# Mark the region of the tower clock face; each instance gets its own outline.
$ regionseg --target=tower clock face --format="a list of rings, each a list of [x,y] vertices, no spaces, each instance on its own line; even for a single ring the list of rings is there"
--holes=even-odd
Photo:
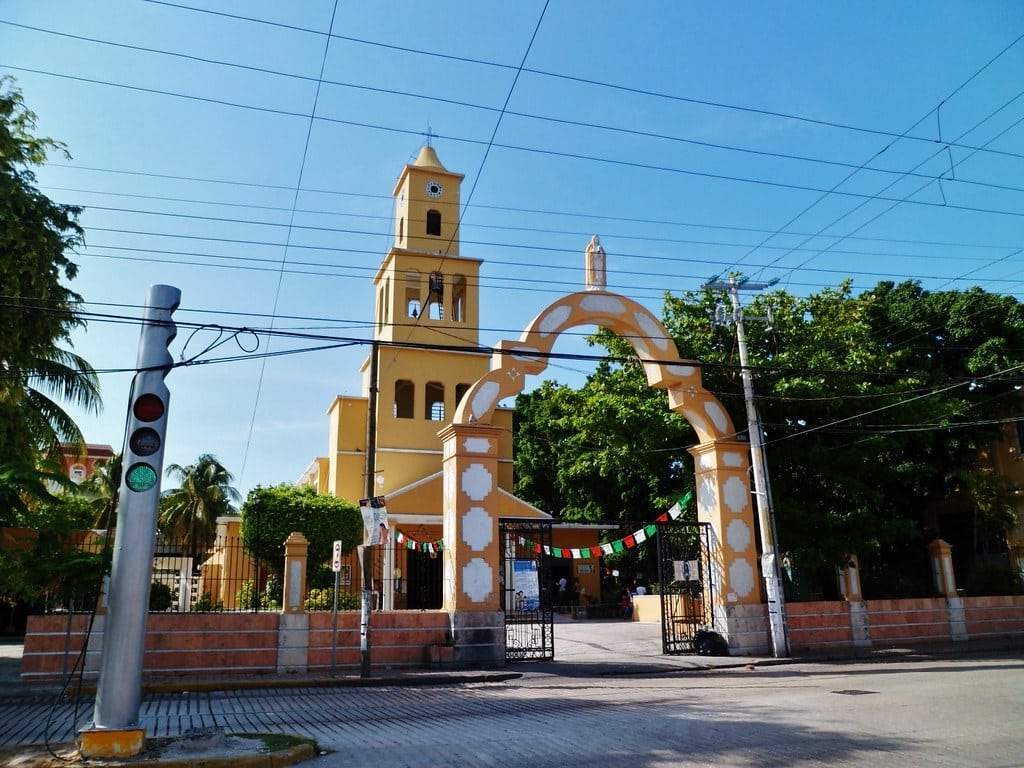
[[[437,198],[442,195],[443,189],[441,183],[435,180],[430,180],[426,182],[425,189],[429,197],[433,198]]]

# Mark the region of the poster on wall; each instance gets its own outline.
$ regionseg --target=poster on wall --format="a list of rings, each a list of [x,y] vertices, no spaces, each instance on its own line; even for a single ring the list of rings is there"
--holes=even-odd
[[[674,581],[697,581],[700,579],[699,572],[699,564],[697,560],[679,560],[673,561],[674,571]]]
[[[376,496],[369,499],[362,499],[359,504],[364,524],[364,546],[372,546],[384,544],[388,541],[388,516],[384,496]]]
[[[536,560],[513,560],[513,603],[515,612],[527,612],[540,610],[540,596],[537,564]]]

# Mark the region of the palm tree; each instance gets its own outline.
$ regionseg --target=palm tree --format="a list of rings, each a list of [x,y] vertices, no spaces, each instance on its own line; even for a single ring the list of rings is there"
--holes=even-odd
[[[99,413],[101,402],[98,379],[92,367],[79,355],[54,345],[40,353],[34,354],[23,367],[9,363],[2,366],[8,372],[7,381],[0,383],[0,411],[7,411],[4,422],[6,428],[1,430],[13,443],[0,452],[0,458],[12,451],[6,458],[12,461],[23,455],[25,449],[36,450],[43,455],[59,455],[62,443],[80,444],[84,442],[80,429],[58,401],[80,407],[91,413]]]
[[[212,542],[215,535],[217,517],[235,512],[233,504],[241,499],[240,494],[231,484],[234,476],[211,454],[199,455],[196,463],[184,467],[172,463],[167,469],[167,474],[175,477],[179,484],[178,488],[168,491],[161,500],[160,509],[161,530],[177,540],[183,545],[198,550],[207,548]]]
[[[122,454],[116,454],[111,460],[97,467],[91,476],[78,489],[89,501],[95,512],[94,526],[109,529],[116,528],[117,516],[117,509],[121,479],[122,461]]]

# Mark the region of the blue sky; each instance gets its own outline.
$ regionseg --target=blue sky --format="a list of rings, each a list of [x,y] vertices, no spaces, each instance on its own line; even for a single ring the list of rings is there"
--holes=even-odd
[[[190,313],[187,309],[270,312],[305,137],[316,83],[104,45],[0,23],[0,64],[299,113],[273,114],[10,69],[39,118],[39,131],[66,142],[75,166],[275,185],[281,189],[146,177],[67,167],[60,157],[39,173],[39,184],[57,200],[83,205],[87,240],[74,288],[90,301],[139,304],[149,283],[170,283],[183,289],[181,320],[244,323],[237,317]],[[464,218],[462,253],[485,259],[481,322],[485,344],[510,335],[569,286],[538,283],[523,292],[502,277],[581,282],[581,252],[591,233],[599,233],[609,252],[609,283],[658,311],[660,290],[688,290],[742,256],[822,196],[817,192],[697,175],[706,173],[829,190],[851,173],[850,167],[773,157],[505,115],[496,144],[547,150],[549,154],[497,146],[491,150],[472,201],[476,205],[537,209],[539,214],[470,206]],[[552,0],[527,61],[528,68],[899,134],[926,117],[911,135],[938,139],[937,104],[1024,31],[1024,5],[1015,2],[793,3],[589,3]],[[278,313],[368,322],[372,318],[370,272],[385,251],[391,226],[388,196],[402,165],[414,155],[429,124],[444,164],[467,175],[463,200],[474,181],[497,112],[366,90],[368,86],[501,108],[515,71],[331,38],[324,77],[350,86],[323,84],[316,114],[334,120],[383,125],[413,134],[314,120],[303,179],[301,194],[297,216],[291,240],[288,260],[332,264],[336,268],[288,267],[333,275],[284,274]],[[838,281],[849,271],[926,276],[927,287],[976,269],[968,282],[1021,296],[1024,275],[1024,218],[949,207],[1024,212],[1021,192],[974,184],[1021,186],[1024,146],[1024,94],[1024,48],[1020,42],[943,104],[938,116],[947,142],[993,114],[959,142],[1005,153],[950,149],[914,171],[927,177],[949,172],[950,154],[958,181],[933,182],[911,199],[948,206],[893,203],[829,194],[787,228],[744,259],[760,277],[781,277],[798,294]],[[524,71],[510,99],[508,110],[860,166],[893,141],[888,136],[626,92]],[[0,21],[315,77],[323,57],[325,36],[132,0],[93,3],[5,0]],[[269,361],[241,487],[291,480],[327,446],[326,407],[335,394],[358,394],[362,348],[280,358]],[[514,65],[522,58],[542,2],[371,3],[341,1],[332,28],[337,35]],[[239,473],[261,364],[245,362],[174,370],[167,460],[184,463],[210,451]],[[327,30],[333,2],[182,0],[185,4],[319,30]],[[76,348],[99,369],[134,362],[137,327],[94,322],[75,338]],[[106,407],[99,417],[76,413],[89,441],[120,444],[129,377],[116,373],[102,378]],[[839,190],[904,199],[929,180],[861,169]],[[902,139],[873,160],[870,167],[906,172],[942,148],[938,143]],[[109,256],[215,262],[211,255],[250,259],[261,271],[130,261]],[[563,157],[549,152],[583,154],[675,169],[657,170]],[[277,226],[154,215],[104,208],[264,221]],[[581,373],[550,367],[552,377],[579,384]],[[580,339],[564,338],[558,350],[583,349]],[[855,285],[867,287],[882,275],[856,275]],[[324,324],[279,319],[278,328]]]

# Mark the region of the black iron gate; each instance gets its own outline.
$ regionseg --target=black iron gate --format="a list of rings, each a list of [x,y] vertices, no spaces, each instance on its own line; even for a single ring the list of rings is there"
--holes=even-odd
[[[545,548],[551,545],[552,522],[543,520],[503,518],[499,520],[500,582],[501,606],[505,616],[506,661],[529,660],[552,660],[554,655],[552,588],[549,571],[550,557],[544,555]]]
[[[691,654],[696,652],[697,633],[712,626],[713,583],[710,577],[710,527],[708,523],[686,522],[658,523],[658,563],[661,603],[663,654]]]

